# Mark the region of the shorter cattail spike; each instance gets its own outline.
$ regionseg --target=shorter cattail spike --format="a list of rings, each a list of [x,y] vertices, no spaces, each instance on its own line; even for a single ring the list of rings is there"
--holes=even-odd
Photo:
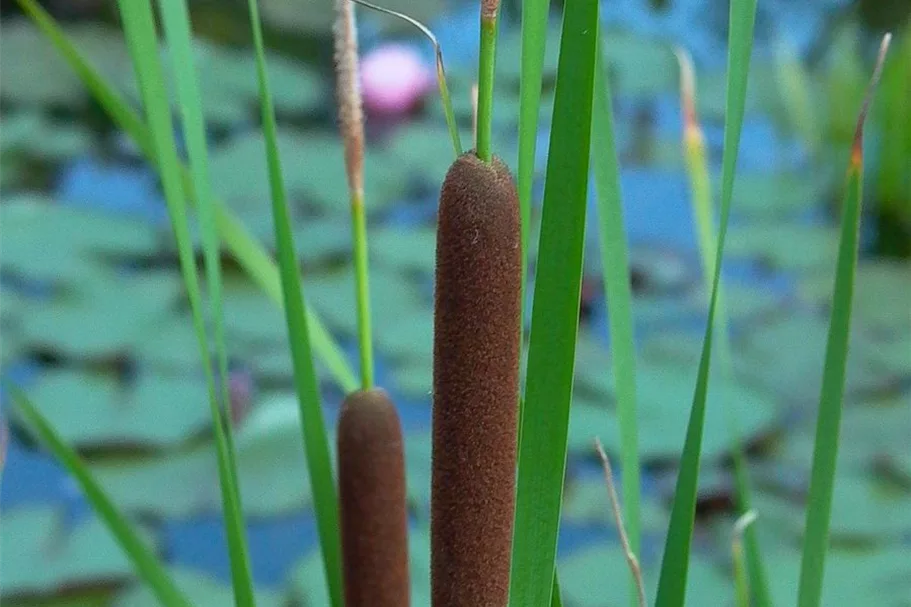
[[[373,389],[353,393],[344,400],[338,424],[339,494],[345,600],[346,607],[409,607],[410,588],[408,564],[406,493],[403,442],[399,418],[394,406],[384,391]]]

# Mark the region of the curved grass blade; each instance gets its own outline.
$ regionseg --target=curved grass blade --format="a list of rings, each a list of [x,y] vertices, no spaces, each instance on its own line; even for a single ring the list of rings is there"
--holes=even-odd
[[[539,255],[533,306],[524,413],[520,438],[516,510],[510,592],[510,606],[546,605],[552,599],[555,561],[566,460],[567,434],[572,391],[582,267],[585,215],[587,202],[594,68],[597,46],[598,0],[581,0],[565,4],[563,28],[545,191]]]
[[[80,486],[84,495],[95,511],[111,531],[133,564],[139,575],[164,607],[191,607],[191,603],[176,586],[155,554],[135,530],[130,522],[109,498],[94,478],[86,465],[55,431],[34,405],[18,387],[8,384],[7,387],[14,405],[40,441],[67,470]]]
[[[688,53],[683,49],[676,49],[676,54],[680,65],[681,99],[684,126],[683,145],[687,172],[689,176],[693,214],[696,221],[699,248],[707,291],[712,290],[711,278],[714,274],[716,245],[713,201],[703,132],[695,109],[695,71]],[[732,409],[725,407],[723,411],[730,439],[730,452],[734,468],[736,505],[739,512],[746,513],[751,510],[751,494],[747,465],[740,439],[739,425]],[[771,601],[767,576],[763,564],[758,540],[754,527],[746,526],[743,532],[747,567],[757,607],[767,607]],[[723,285],[719,284],[718,301],[715,322],[720,330],[716,346],[718,350],[717,360],[721,373],[727,377],[733,377],[733,357],[729,337],[728,321],[723,302]]]
[[[115,89],[108,84],[70,41],[56,22],[35,0],[15,0],[60,53],[115,124],[128,134],[150,164],[159,172],[162,168],[153,147],[151,131],[148,126]],[[283,306],[279,273],[275,263],[232,212],[220,200],[212,199],[216,225],[227,248],[248,274],[274,303]],[[359,384],[344,355],[320,319],[308,306],[306,310],[313,348],[341,388],[347,392],[355,390]],[[183,184],[192,184],[192,178],[186,168],[180,165]],[[193,191],[191,185],[185,185],[187,192]]]
[[[320,401],[319,388],[313,362],[308,328],[297,261],[277,144],[277,127],[267,73],[261,23],[256,0],[249,0],[248,4],[257,66],[266,154],[268,163],[275,234],[294,373],[294,377],[300,409],[303,440],[314,503],[314,509],[327,583],[332,607],[343,607],[342,594],[339,529],[337,496],[331,463],[328,439]]]
[[[641,493],[637,419],[636,362],[628,247],[624,226],[620,177],[615,144],[611,95],[603,57],[603,43],[599,37],[599,51],[596,58],[595,82],[592,123],[592,165],[595,181],[598,215],[598,229],[608,316],[613,372],[617,389],[617,411],[621,441],[621,455],[623,494],[623,503],[631,552],[638,557],[640,550],[640,497]],[[630,597],[637,597],[639,586],[631,574],[630,583]]]
[[[743,119],[756,11],[756,0],[732,0],[730,10],[729,42],[724,144],[722,167],[722,193],[721,216],[713,275],[711,297],[694,395],[676,487],[670,523],[663,556],[656,599],[656,607],[682,607],[685,599],[690,547],[695,509],[711,355],[724,245],[726,235]]]
[[[255,606],[252,577],[246,540],[246,533],[237,481],[232,442],[228,438],[219,403],[209,352],[192,242],[190,236],[184,188],[172,125],[172,117],[161,64],[158,55],[158,43],[151,3],[147,0],[119,0],[118,4],[126,38],[148,118],[155,157],[159,160],[161,181],[177,245],[182,275],[190,303],[192,317],[203,361],[212,415],[225,527],[230,557],[235,604],[239,606]]]
[[[456,158],[462,155],[462,146],[449,91],[447,83],[443,60],[442,50],[436,37],[430,29],[417,20],[405,14],[362,0],[349,0],[366,7],[401,19],[418,28],[430,41],[434,48],[438,87],[446,119]]]
[[[853,297],[858,251],[863,172],[863,131],[866,115],[880,77],[891,37],[888,33],[882,40],[877,61],[857,122],[846,180],[846,187],[834,289],[814,447],[798,597],[798,607],[817,607],[821,602],[825,562],[828,546],[831,505],[835,479],[846,365],[848,354]]]

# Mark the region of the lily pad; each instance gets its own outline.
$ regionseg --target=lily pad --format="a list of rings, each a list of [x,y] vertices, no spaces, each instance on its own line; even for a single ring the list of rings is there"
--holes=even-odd
[[[393,360],[412,360],[419,361],[429,364],[432,359],[433,351],[433,314],[429,308],[421,312],[376,327],[374,332],[377,346]]]
[[[142,256],[154,253],[158,246],[159,232],[149,224],[103,213],[56,204],[52,199],[34,194],[23,194],[8,198],[0,208],[0,222],[4,227],[3,259],[2,264],[4,270],[35,280],[63,280],[77,283],[88,276],[99,258]]]
[[[85,152],[92,144],[91,134],[81,125],[70,123],[60,124],[54,123],[43,113],[32,110],[22,110],[3,115],[4,136],[0,146],[3,154],[20,154],[52,161],[58,161]]]
[[[236,433],[235,443],[241,492],[245,515],[252,517],[273,516],[298,511],[310,504],[311,496],[301,431],[297,396],[289,394],[271,394],[258,401]],[[183,518],[220,509],[220,494],[215,455],[211,443],[193,450],[164,457],[150,457],[119,463],[100,463],[93,466],[93,472],[118,505],[128,511],[162,517]]]
[[[899,491],[885,487],[874,479],[858,473],[845,474],[836,477],[830,525],[832,543],[865,541],[870,542],[891,543],[905,534],[911,533],[911,493]],[[805,504],[764,492],[757,495],[753,506],[766,521],[774,521],[780,528],[788,530],[797,537],[802,537],[805,523]]]
[[[817,173],[814,168],[814,173],[780,172],[759,173],[751,172],[738,175],[738,188],[732,208],[737,214],[752,218],[769,220],[776,218],[804,214],[819,207],[825,196],[832,177],[824,172]],[[716,200],[720,198],[720,192],[716,192]]]
[[[184,441],[207,426],[210,419],[207,391],[203,379],[189,376],[170,376],[141,373],[135,383],[123,384],[114,378],[71,369],[56,369],[44,372],[29,389],[30,396],[47,419],[67,443],[80,447],[118,444],[139,445],[158,448]]]
[[[682,450],[695,387],[695,373],[688,373],[678,366],[650,364],[637,367],[637,406],[641,456],[647,460],[675,460]],[[731,379],[715,373],[710,380],[702,449],[703,459],[708,460],[725,454],[731,445],[730,428],[724,408],[729,408],[739,430],[741,440],[770,431],[776,427],[778,415],[776,403]],[[614,410],[612,408],[604,414],[607,419],[602,440],[609,451],[619,453],[620,438]]]
[[[195,607],[221,607],[233,603],[234,597],[233,590],[230,584],[217,581],[202,573],[188,569],[172,569],[167,572],[177,587]],[[112,607],[156,607],[160,604],[158,599],[146,584],[137,584],[119,594],[113,602]],[[284,598],[280,592],[274,590],[258,588],[255,594],[256,603],[265,607],[281,607],[284,603]]]
[[[402,394],[410,398],[425,399],[431,397],[432,383],[432,362],[428,360],[415,360],[417,359],[397,364],[393,372],[395,385]]]
[[[561,516],[565,521],[577,524],[592,524],[605,525],[613,529],[616,525],[604,476],[599,473],[569,480],[565,489]],[[665,530],[670,513],[653,499],[644,499],[640,505],[641,528],[649,530]],[[619,469],[618,462],[611,461],[612,469]],[[618,476],[614,481],[619,484],[620,480]],[[619,494],[621,488],[618,485],[617,489]]]
[[[767,222],[731,227],[725,253],[728,258],[748,258],[765,263],[775,269],[782,270],[807,271],[815,270],[830,271],[834,266],[838,245],[838,232],[834,227],[806,224]]]
[[[621,607],[629,604],[629,568],[623,552],[619,545],[611,543],[593,546],[578,550],[563,558],[557,564],[564,604],[568,607]],[[718,569],[697,556],[690,559],[685,605],[729,605],[733,599],[733,581],[729,579]],[[658,574],[655,564],[647,562],[643,573],[647,600],[653,599],[656,593]]]
[[[886,549],[872,550],[831,550],[827,554],[821,604],[833,607],[854,607],[858,605],[876,605],[884,607],[906,607],[911,593],[911,566],[907,549],[898,546]],[[794,601],[797,594],[800,571],[800,553],[796,550],[779,549],[768,553],[765,560],[772,599],[775,604],[788,604]]]
[[[5,19],[2,28],[2,59],[0,63],[2,98],[23,105],[55,105],[67,107],[84,105],[88,99],[88,93],[75,73],[68,65],[53,45],[49,44],[46,37],[29,21],[24,19]],[[105,81],[111,83],[120,90],[135,90],[135,82],[132,75],[132,64],[121,32],[106,25],[85,22],[65,26],[64,33],[74,45],[101,74]]]
[[[181,288],[179,279],[174,273],[146,273],[119,277],[108,272],[100,276],[95,267],[83,276],[84,290],[72,295],[36,302],[29,314],[22,319],[21,327],[25,344],[32,348],[49,349],[68,357],[87,358],[110,356],[126,352],[152,332],[179,301]]]
[[[435,268],[436,240],[436,231],[432,226],[403,228],[394,226],[384,226],[371,232],[369,236],[370,256],[371,263],[388,267],[397,270],[421,272],[431,276]]]
[[[412,509],[416,510],[426,517],[429,512],[432,472],[431,468],[432,448],[432,435],[429,431],[408,433],[404,438],[405,450],[407,496]]]
[[[341,140],[337,137],[287,130],[279,131],[277,142],[282,162],[285,188],[290,200],[301,199],[306,203],[330,211],[347,213],[350,205]],[[248,207],[261,208],[264,203],[268,207],[269,181],[264,151],[265,146],[261,133],[255,132],[239,136],[214,150],[210,157],[211,179],[216,192],[228,204],[238,210]],[[407,190],[407,175],[394,158],[369,148],[365,157],[365,188],[368,210],[384,207],[400,198]]]
[[[100,520],[92,518],[70,526],[60,519],[62,513],[49,506],[31,506],[4,511],[0,537],[4,563],[0,573],[0,581],[5,602],[17,596],[42,596],[54,593],[62,588],[88,584],[109,585],[120,584],[134,577],[133,565],[108,529]]]
[[[294,566],[290,581],[290,591],[294,607],[316,607],[330,604],[321,552],[318,547],[314,552],[303,559],[298,565]],[[408,546],[409,554],[409,571],[411,586],[411,604],[417,606],[430,605],[430,541],[429,530],[422,526],[412,526],[409,530]]]
[[[346,271],[315,275],[305,277],[304,289],[309,302],[331,329],[352,336],[357,335],[355,281],[353,272],[346,268]],[[422,299],[418,287],[403,274],[378,267],[370,271],[370,287],[372,322],[375,327],[385,326],[420,314],[428,305]]]

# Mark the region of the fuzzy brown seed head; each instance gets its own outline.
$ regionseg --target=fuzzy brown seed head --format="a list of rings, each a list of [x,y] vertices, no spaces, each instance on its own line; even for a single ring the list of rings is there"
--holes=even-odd
[[[486,164],[470,152],[457,159],[446,176],[441,192],[437,243],[434,344],[431,568],[433,607],[503,606],[507,602],[514,503],[520,336],[521,257],[518,202],[515,185],[507,167],[497,158]]]
[[[345,607],[408,607],[410,600],[407,537],[407,518],[403,442],[399,418],[394,406],[384,391],[376,389],[351,393],[343,404],[338,424],[339,493],[345,599]]]

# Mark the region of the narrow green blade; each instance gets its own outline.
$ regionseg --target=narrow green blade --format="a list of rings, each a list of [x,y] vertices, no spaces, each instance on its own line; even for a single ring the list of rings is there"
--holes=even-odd
[[[520,91],[517,184],[520,203],[521,231],[521,239],[523,255],[523,288],[525,283],[524,276],[527,269],[529,237],[531,221],[531,199],[535,170],[535,160],[547,29],[549,2],[545,0],[524,0],[521,7],[521,44]]]
[[[724,246],[728,222],[746,98],[747,80],[752,49],[756,4],[756,0],[731,0],[730,16],[725,128],[722,167],[722,192],[721,215],[713,273],[711,298],[693,400],[675,492],[670,524],[663,557],[656,600],[657,607],[682,607],[685,599],[690,547],[695,511],[701,448],[716,310],[717,305]]]
[[[97,71],[68,39],[56,21],[34,0],[17,0],[18,4],[60,53],[112,120],[128,134],[149,162],[158,170],[162,169],[154,151],[150,129],[115,89],[104,80]],[[213,198],[216,226],[228,249],[250,276],[277,305],[283,305],[278,267],[267,252],[255,240],[231,211],[220,201]],[[358,388],[358,381],[343,353],[317,315],[308,306],[307,313],[313,348],[343,390],[347,392]],[[191,177],[187,169],[181,168],[182,178],[185,184],[191,184]],[[187,192],[192,191],[191,186],[186,186]]]
[[[7,384],[13,403],[40,441],[67,470],[78,483],[88,501],[117,539],[124,551],[132,561],[137,572],[162,604],[168,607],[190,607],[191,603],[176,586],[155,554],[135,530],[129,521],[109,498],[92,476],[87,466],[56,432],[21,390],[14,386]]]
[[[159,162],[161,181],[177,245],[183,279],[187,290],[194,326],[198,340],[207,382],[212,415],[226,535],[231,561],[232,578],[236,605],[241,606],[255,606],[252,576],[246,542],[246,531],[237,483],[236,468],[232,451],[223,420],[210,359],[192,242],[187,218],[184,187],[172,126],[172,117],[159,56],[154,14],[149,0],[119,0],[120,14],[150,127],[153,151]]]
[[[284,304],[294,370],[294,376],[301,414],[302,430],[316,518],[327,583],[333,607],[343,607],[342,595],[338,507],[327,434],[321,406],[319,389],[312,356],[307,316],[305,310],[297,261],[277,144],[277,128],[267,74],[261,24],[256,0],[248,0],[255,49],[262,111],[263,128],[269,172],[273,215]]]
[[[562,38],[553,118],[532,318],[524,412],[521,431],[514,540],[509,604],[515,607],[547,605],[552,599],[555,560],[566,459],[567,434],[572,391],[576,335],[578,326],[585,216],[587,199],[595,55],[597,51],[598,0],[582,0],[565,4]]]
[[[621,443],[621,453],[624,517],[631,550],[635,556],[640,557],[640,467],[638,441],[635,367],[636,361],[628,247],[624,226],[619,167],[615,145],[611,94],[603,57],[603,45],[599,37],[599,50],[596,61],[592,124],[592,162],[598,206],[598,228],[613,361],[613,372],[617,389],[617,410]],[[630,596],[634,603],[637,597],[635,581],[631,573]]]
[[[846,365],[848,354],[853,296],[857,261],[862,195],[863,165],[863,129],[867,111],[877,85],[891,36],[887,35],[883,39],[878,59],[857,123],[846,180],[846,187],[830,323],[827,341],[821,392],[816,429],[798,598],[798,607],[818,607],[821,603],[825,562],[828,546],[831,506],[835,480]]]

